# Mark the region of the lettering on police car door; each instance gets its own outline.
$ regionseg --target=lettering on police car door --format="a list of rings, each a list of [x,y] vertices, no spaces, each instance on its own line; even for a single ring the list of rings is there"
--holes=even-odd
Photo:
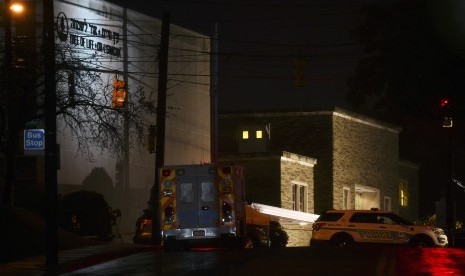
[[[359,233],[361,238],[363,239],[390,240],[396,241],[405,240],[406,238],[406,234],[404,233],[393,231],[373,230],[359,230],[358,233]]]

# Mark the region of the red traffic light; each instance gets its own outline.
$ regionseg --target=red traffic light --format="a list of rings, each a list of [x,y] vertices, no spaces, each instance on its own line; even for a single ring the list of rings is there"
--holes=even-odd
[[[443,109],[449,106],[449,100],[447,99],[441,99],[440,106],[441,109]]]

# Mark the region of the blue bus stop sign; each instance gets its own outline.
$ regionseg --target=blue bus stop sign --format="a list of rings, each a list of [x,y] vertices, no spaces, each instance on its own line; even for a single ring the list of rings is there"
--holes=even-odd
[[[24,150],[44,150],[45,148],[45,142],[44,129],[26,129],[28,130],[24,130]]]

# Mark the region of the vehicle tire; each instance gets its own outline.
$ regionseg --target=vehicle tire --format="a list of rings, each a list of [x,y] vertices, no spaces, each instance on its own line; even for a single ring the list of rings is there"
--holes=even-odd
[[[167,239],[164,244],[165,253],[166,252],[178,252],[183,251],[183,244],[180,242],[173,239]]]
[[[432,247],[434,246],[434,242],[433,241],[430,237],[424,236],[415,236],[410,240],[409,245],[412,247]]]
[[[339,248],[346,248],[352,246],[352,245],[354,242],[353,238],[348,234],[346,233],[338,233],[333,236],[330,241],[331,246]]]

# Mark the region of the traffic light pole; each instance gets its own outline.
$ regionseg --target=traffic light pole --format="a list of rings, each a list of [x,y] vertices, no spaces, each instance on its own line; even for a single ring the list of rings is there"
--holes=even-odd
[[[447,148],[447,164],[446,189],[446,223],[447,233],[449,241],[449,245],[453,247],[455,244],[454,238],[455,222],[456,220],[455,215],[455,211],[453,176],[453,120],[453,116],[451,107],[448,99],[441,99],[440,107],[442,114],[442,126],[445,131],[446,140]]]
[[[453,192],[453,132],[452,134],[453,128],[448,126],[445,130],[446,130],[447,134],[448,153],[448,169],[446,193],[446,222],[448,233],[449,245],[453,247],[455,243],[454,239],[455,221],[455,208]]]

